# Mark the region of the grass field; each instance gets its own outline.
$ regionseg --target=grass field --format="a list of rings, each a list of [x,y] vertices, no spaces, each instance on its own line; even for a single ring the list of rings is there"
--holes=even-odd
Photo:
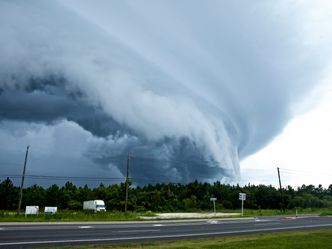
[[[198,239],[184,240],[169,242],[142,243],[114,245],[93,245],[58,247],[51,247],[55,249],[120,249],[127,248],[140,249],[144,248],[149,249],[215,249],[219,248],[224,249],[332,249],[332,228],[328,229],[306,230],[286,232],[264,233],[252,235],[246,235]]]
[[[78,211],[74,211],[64,210],[52,215],[44,215],[42,212],[38,215],[30,215],[26,217],[23,213],[17,215],[15,211],[0,211],[0,222],[57,222],[61,221],[65,222],[74,221],[133,221],[140,220],[139,216],[151,216],[155,215],[151,212],[142,213],[130,212],[110,211],[103,213],[98,213]],[[295,210],[286,210],[284,213],[279,210],[245,210],[244,215],[246,217],[253,217],[257,216],[268,215],[295,214]],[[297,214],[311,214],[332,215],[332,209],[299,209]],[[219,211],[227,213],[241,212],[240,210],[221,210]]]
[[[47,214],[41,213],[37,215],[30,215],[26,216],[22,213],[18,215],[14,212],[0,211],[0,222],[54,222],[85,221],[128,221],[139,220],[137,213],[131,212],[121,212],[117,211],[98,213],[78,211],[61,211],[55,214]]]

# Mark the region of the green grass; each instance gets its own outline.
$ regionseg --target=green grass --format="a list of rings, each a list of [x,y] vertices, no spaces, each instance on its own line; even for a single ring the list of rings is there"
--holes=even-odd
[[[130,221],[139,220],[137,213],[133,212],[121,212],[117,211],[101,213],[86,212],[80,211],[61,211],[55,214],[49,214],[45,215],[41,213],[37,215],[29,215],[26,217],[22,212],[19,216],[14,212],[10,212],[0,211],[0,222],[54,222],[85,221]]]
[[[219,237],[199,239],[184,240],[169,242],[137,243],[114,245],[91,245],[77,246],[51,247],[54,249],[115,249],[131,248],[136,249],[140,248],[153,249],[216,249],[220,248],[225,249],[332,249],[332,228],[327,229],[307,230],[285,232],[265,233],[250,235]]]
[[[244,215],[248,217],[259,216],[279,215],[294,215],[296,214],[296,210],[294,209],[288,209],[284,211],[278,210],[251,210],[245,209],[244,211]],[[331,215],[332,213],[332,208],[305,208],[307,209],[302,208],[298,208],[297,210],[297,214],[310,214],[327,215]],[[242,211],[238,210],[236,211],[240,212]]]
[[[296,213],[296,209],[286,209],[285,211],[268,209],[244,209],[244,217],[268,216],[275,215],[295,215]],[[297,208],[297,213],[298,215],[303,214],[314,214],[323,215],[332,215],[332,208],[305,208],[307,209],[301,208]],[[221,212],[236,213],[241,213],[241,210],[221,210]],[[235,216],[233,217],[237,217],[239,216]]]
[[[140,220],[139,216],[152,216],[155,214],[150,211],[144,213],[130,212],[125,213],[118,211],[110,211],[103,213],[98,213],[78,211],[60,211],[53,215],[44,215],[42,212],[38,215],[30,215],[25,217],[24,213],[17,215],[15,211],[0,211],[0,222],[51,222],[62,221],[66,222],[73,221],[135,221]],[[244,217],[249,217],[275,215],[279,215],[286,214],[295,215],[295,210],[286,210],[284,213],[279,210],[252,210],[244,209]],[[298,214],[319,214],[323,216],[332,215],[332,208],[328,209],[298,209]],[[240,214],[241,210],[218,210],[218,212],[232,213],[236,212]],[[229,216],[228,218],[238,218],[242,216]]]

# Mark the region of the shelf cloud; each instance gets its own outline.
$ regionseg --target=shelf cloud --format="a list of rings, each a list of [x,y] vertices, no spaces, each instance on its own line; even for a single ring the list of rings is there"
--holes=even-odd
[[[124,176],[124,166],[127,155],[131,154],[133,166],[130,173],[137,184],[159,181],[186,182],[190,180],[236,182],[240,176],[240,160],[262,148],[281,132],[286,123],[294,116],[293,106],[301,102],[322,80],[330,63],[330,38],[324,29],[319,29],[326,20],[324,15],[318,18],[313,10],[322,11],[319,4],[312,6],[307,3],[285,2],[272,3],[233,1],[154,1],[150,0],[134,1],[100,1],[96,3],[85,1],[0,1],[0,141],[3,154],[18,156],[14,150],[24,142],[31,144],[31,149],[38,146],[48,148],[48,153],[35,153],[32,171],[43,174],[52,173],[92,174],[110,172],[120,178]],[[51,154],[53,159],[46,168],[41,166]],[[15,172],[20,168],[2,166],[4,170]]]

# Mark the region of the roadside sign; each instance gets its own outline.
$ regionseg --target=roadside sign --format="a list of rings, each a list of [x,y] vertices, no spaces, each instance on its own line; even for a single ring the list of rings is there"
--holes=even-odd
[[[212,201],[214,206],[214,213],[216,213],[216,209],[215,202],[217,199],[218,198],[212,197],[211,196],[210,201]]]
[[[246,200],[246,193],[239,193],[239,200],[244,200],[242,201]]]
[[[34,215],[38,214],[39,210],[39,206],[26,206],[25,215]]]
[[[54,214],[57,213],[57,207],[49,207],[45,206],[44,213],[50,213]]]
[[[243,212],[244,214],[243,209],[244,202],[246,199],[246,193],[239,193],[239,200],[243,201],[242,202],[242,209],[241,207],[242,211],[242,215],[243,217]]]

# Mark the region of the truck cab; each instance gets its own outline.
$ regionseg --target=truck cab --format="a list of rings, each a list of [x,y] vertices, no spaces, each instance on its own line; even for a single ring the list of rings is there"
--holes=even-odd
[[[106,210],[105,204],[103,200],[95,200],[95,211],[100,212],[105,212]]]

